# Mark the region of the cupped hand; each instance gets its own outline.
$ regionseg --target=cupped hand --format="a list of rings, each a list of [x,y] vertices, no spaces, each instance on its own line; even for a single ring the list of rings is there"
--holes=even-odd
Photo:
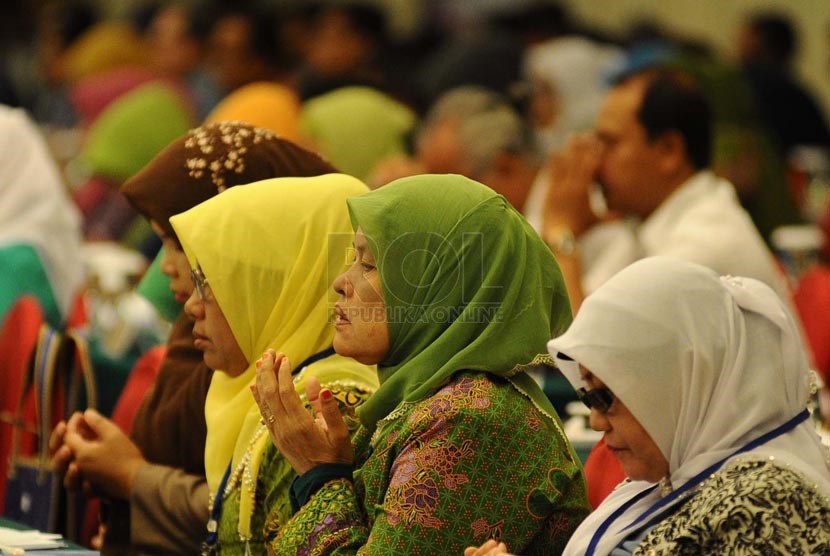
[[[551,153],[548,163],[550,178],[543,214],[543,225],[546,231],[565,226],[578,236],[597,223],[598,219],[591,209],[589,191],[597,176],[602,159],[604,146],[591,131],[571,136],[563,152]]]
[[[256,385],[252,391],[273,442],[298,474],[303,474],[320,464],[331,463],[353,464],[353,452],[348,428],[340,413],[339,406],[329,389],[321,389],[319,382],[313,376],[307,380],[306,395],[314,411],[314,417],[309,413],[295,389],[288,358],[269,349],[257,363]]]
[[[82,414],[75,414],[69,421],[65,435],[65,442],[74,455],[74,461],[70,464],[67,475],[75,469],[93,489],[106,495],[125,499],[129,498],[135,473],[139,468],[147,463],[137,446],[124,434],[118,426],[92,409],[88,409]]]
[[[467,547],[464,552],[464,556],[492,556],[509,554],[506,545],[502,542],[498,542],[492,539],[477,547]]]
[[[818,398],[820,413],[823,422],[826,426],[830,426],[830,386],[823,386],[818,393]]]
[[[102,551],[104,542],[106,535],[106,525],[99,523],[98,530],[96,534],[90,539],[90,547],[98,551]]]
[[[77,430],[83,430],[83,434],[88,436],[92,433],[82,427],[83,416],[80,412],[76,412],[70,418],[68,422],[60,421],[52,431],[49,441],[49,452],[53,470],[57,476],[62,478],[64,486],[67,490],[74,491],[84,490],[91,494],[93,489],[89,483],[85,481],[75,462],[75,455],[70,447],[66,442],[66,437],[68,429]]]
[[[74,455],[69,447],[65,444],[64,439],[68,424],[64,421],[59,421],[50,434],[48,448],[53,471],[58,477],[65,478],[69,467],[74,457]],[[66,487],[71,488],[77,487],[78,485],[67,484]]]

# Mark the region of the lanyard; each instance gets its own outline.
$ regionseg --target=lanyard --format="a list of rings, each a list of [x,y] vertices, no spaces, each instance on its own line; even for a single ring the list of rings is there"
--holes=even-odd
[[[693,477],[679,488],[657,502],[643,512],[623,530],[633,532],[651,525],[662,518],[663,514],[654,512],[668,507],[682,495],[702,482],[710,475],[719,469],[728,460],[738,455],[749,451],[773,439],[790,431],[803,422],[809,417],[809,413],[806,409],[801,412],[783,424],[750,442],[729,455],[711,465]],[[615,511],[598,527],[589,544],[585,555],[589,556],[594,554],[599,541],[614,521],[620,517],[626,510],[655,489],[658,485],[653,486],[639,493]],[[651,519],[641,524],[650,515]]]
[[[218,522],[221,516],[224,494],[225,489],[231,473],[232,467],[232,462],[229,462],[228,466],[224,474],[219,486],[213,505],[210,518],[207,525],[208,534],[205,541],[206,546],[213,546],[217,542],[218,536]]]
[[[218,523],[221,517],[224,494],[232,469],[232,461],[230,461],[221,481],[211,510],[211,514],[207,526],[208,534],[204,543],[207,549],[215,545],[218,539]],[[297,366],[292,374],[296,374],[306,367],[316,362],[335,354],[334,347],[330,347],[307,358]]]
[[[637,502],[655,490],[659,486],[655,484],[639,493],[627,501],[611,514],[596,530],[586,550],[586,556],[595,555],[596,548],[601,538],[609,528],[611,524]]]

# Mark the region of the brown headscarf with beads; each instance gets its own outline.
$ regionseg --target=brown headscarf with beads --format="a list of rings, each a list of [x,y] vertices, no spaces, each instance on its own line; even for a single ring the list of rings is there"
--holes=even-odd
[[[146,166],[122,185],[121,191],[138,212],[159,224],[166,232],[175,237],[168,220],[171,216],[186,211],[230,187],[276,177],[309,177],[337,172],[335,168],[319,156],[263,128],[257,128],[242,122],[217,122],[193,129],[169,145]]]

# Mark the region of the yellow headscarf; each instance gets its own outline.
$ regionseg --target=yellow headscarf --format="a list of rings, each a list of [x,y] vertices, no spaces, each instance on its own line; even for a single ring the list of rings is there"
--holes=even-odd
[[[299,126],[300,100],[296,93],[287,86],[272,82],[256,82],[239,88],[227,95],[212,111],[207,117],[205,123],[211,123],[221,121],[239,120],[271,131],[282,137],[294,141],[303,139],[300,134]]]
[[[214,374],[206,399],[207,438],[205,452],[206,476],[211,492],[216,492],[229,461],[235,467],[251,449],[250,476],[257,477],[262,454],[270,439],[266,433],[251,444],[260,425],[259,412],[249,388],[255,381],[255,362],[267,348],[285,352],[294,365],[331,346],[334,330],[330,314],[336,295],[331,286],[334,278],[346,268],[348,251],[353,235],[346,204],[346,198],[368,191],[358,179],[340,173],[310,178],[278,178],[231,189],[170,220],[192,267],[200,265],[240,347],[250,363],[248,369],[236,378],[219,371]],[[351,383],[374,389],[377,385],[375,369],[336,355],[310,365],[297,383],[298,392],[304,393],[305,379],[311,373],[323,383]],[[249,536],[254,484],[243,483],[240,504],[240,535]]]
[[[90,28],[67,49],[62,56],[64,76],[67,82],[74,83],[88,77],[124,67],[147,67],[145,45],[138,33],[127,23],[116,21],[105,21]]]

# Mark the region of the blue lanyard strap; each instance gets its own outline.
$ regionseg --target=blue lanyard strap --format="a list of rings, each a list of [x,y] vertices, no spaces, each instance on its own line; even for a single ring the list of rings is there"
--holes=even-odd
[[[668,505],[689,490],[695,487],[713,473],[722,467],[727,460],[760,446],[772,439],[788,432],[804,421],[809,417],[809,411],[805,409],[790,420],[750,442],[726,457],[711,465],[696,475],[672,493],[656,503],[637,518],[625,529],[630,529],[655,512]]]
[[[635,496],[628,500],[610,515],[596,530],[586,550],[586,556],[591,556],[595,553],[597,545],[602,537],[614,521],[618,518],[633,505],[656,489],[658,485],[656,484],[636,494]]]
[[[781,435],[787,433],[806,420],[809,416],[809,411],[805,409],[783,424],[748,443],[734,452],[704,469],[669,495],[658,501],[641,514],[623,530],[633,532],[648,526],[660,520],[663,515],[655,513],[671,504],[681,496],[702,482],[713,473],[722,467],[726,461],[736,456],[750,451]],[[627,509],[658,486],[654,485],[638,494],[615,511],[602,523],[593,536],[588,548],[587,554],[593,554],[600,539],[614,521],[620,517]],[[642,523],[648,516],[653,516],[648,522]]]
[[[232,462],[229,462],[228,466],[220,483],[211,511],[211,515],[207,525],[208,533],[205,543],[210,546],[214,545],[218,539],[218,523],[221,516],[224,494],[225,489],[231,473],[232,467]]]

